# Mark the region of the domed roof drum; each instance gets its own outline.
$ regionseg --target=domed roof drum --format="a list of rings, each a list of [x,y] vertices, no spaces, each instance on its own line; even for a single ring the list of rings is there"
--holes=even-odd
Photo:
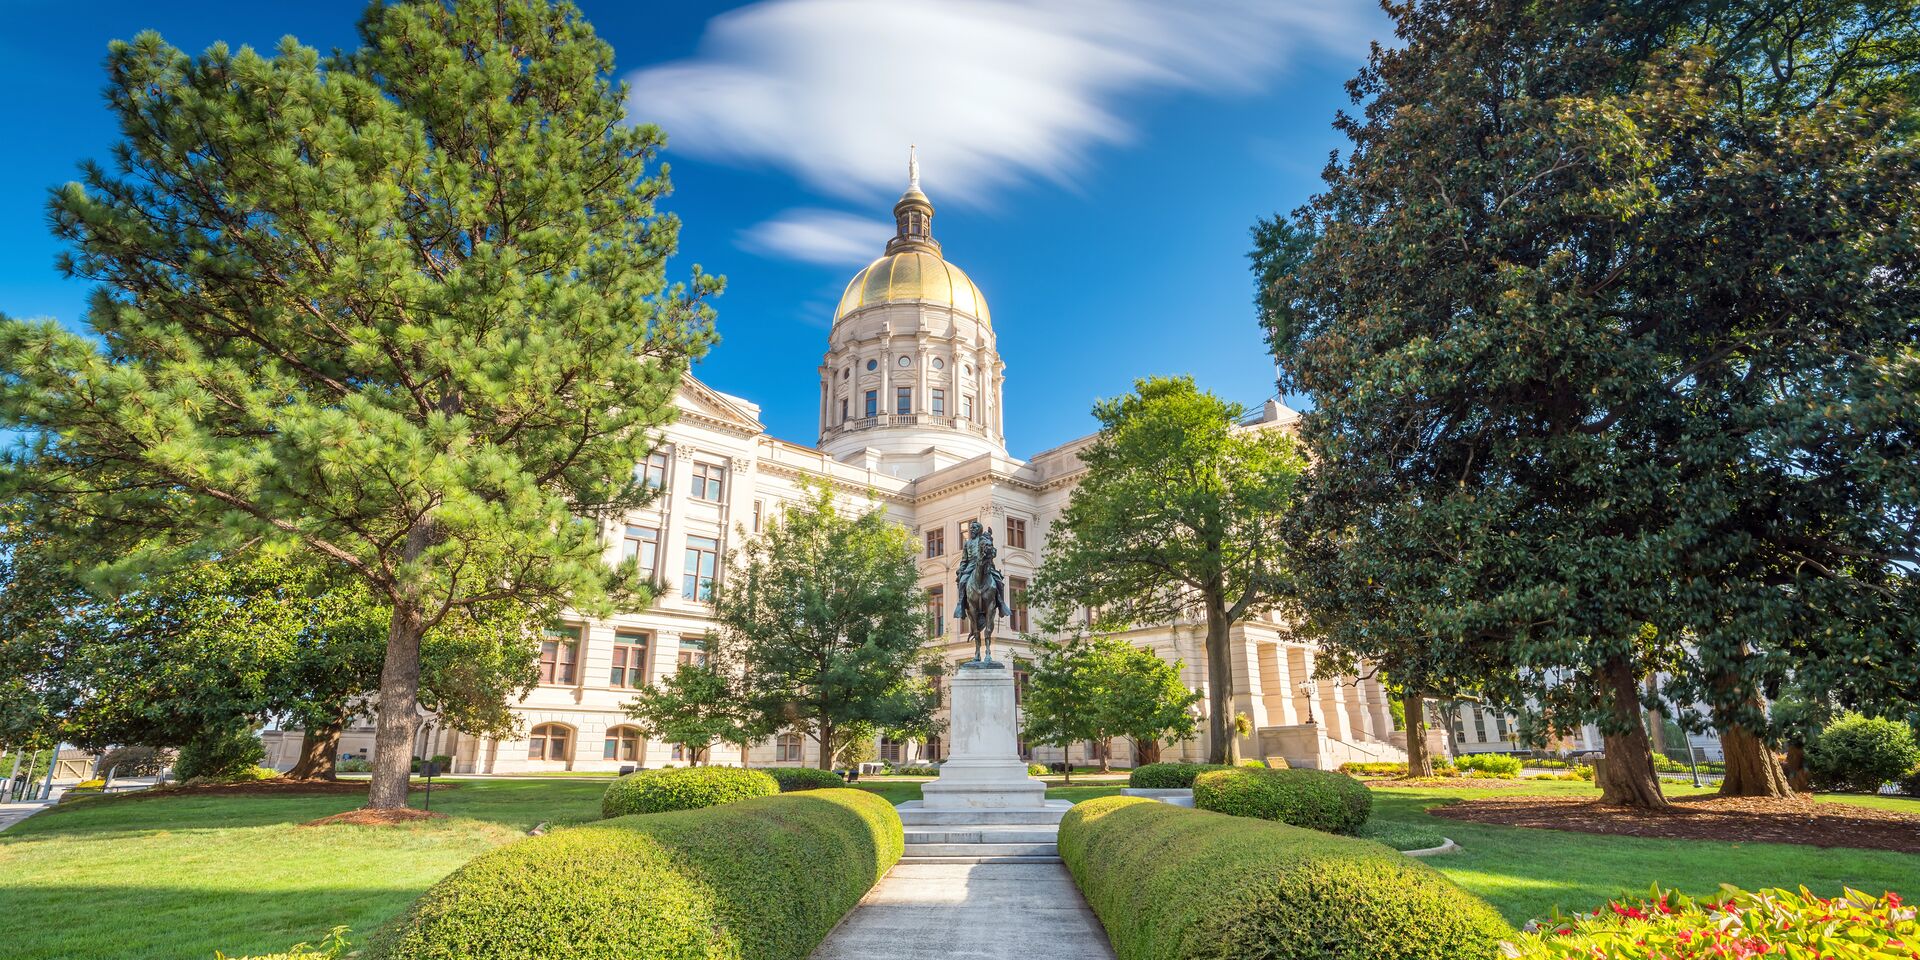
[[[848,284],[835,313],[835,321],[864,307],[891,302],[926,302],[949,307],[986,323],[991,322],[986,300],[977,286],[960,268],[927,250],[911,249],[882,256],[857,273]]]

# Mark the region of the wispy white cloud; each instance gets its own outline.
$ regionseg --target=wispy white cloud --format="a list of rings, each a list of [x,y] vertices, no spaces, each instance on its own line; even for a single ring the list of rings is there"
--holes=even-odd
[[[890,223],[836,211],[797,207],[741,232],[738,239],[742,247],[755,252],[812,263],[834,266],[864,264],[878,255],[895,229]]]
[[[1136,133],[1127,116],[1129,97],[1167,89],[1258,89],[1301,55],[1325,48],[1358,56],[1383,22],[1373,0],[765,0],[711,20],[696,56],[632,73],[630,114],[666,128],[675,151],[719,160],[782,167],[824,194],[867,202],[900,190],[906,144],[919,144],[928,190],[939,200],[985,201],[997,187],[1039,178],[1069,185],[1100,145],[1125,142]]]

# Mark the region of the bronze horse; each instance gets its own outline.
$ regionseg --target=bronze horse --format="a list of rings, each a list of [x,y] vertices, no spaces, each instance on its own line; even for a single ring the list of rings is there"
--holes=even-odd
[[[965,582],[962,596],[968,629],[968,635],[975,643],[975,662],[992,662],[992,638],[998,615],[999,598],[993,579],[993,565],[985,557],[975,564]]]

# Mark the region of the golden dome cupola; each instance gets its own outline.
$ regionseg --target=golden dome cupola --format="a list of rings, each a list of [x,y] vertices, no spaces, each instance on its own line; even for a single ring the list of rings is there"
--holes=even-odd
[[[1005,455],[1001,407],[1003,374],[985,297],[964,271],[947,261],[932,234],[933,205],[921,188],[917,155],[910,151],[908,187],[893,207],[896,231],[882,255],[853,276],[837,305],[821,372],[820,449],[837,459],[909,478],[985,453]]]

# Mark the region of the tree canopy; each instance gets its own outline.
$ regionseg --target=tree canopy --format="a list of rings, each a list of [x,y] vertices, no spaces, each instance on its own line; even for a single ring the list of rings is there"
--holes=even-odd
[[[652,162],[665,137],[655,126],[629,123],[610,49],[568,3],[407,0],[368,7],[357,48],[327,57],[288,38],[271,56],[217,44],[192,57],[150,32],[110,47],[106,96],[121,133],[110,164],[84,164],[81,181],[56,190],[50,205],[54,233],[71,244],[65,272],[97,283],[82,336],[50,322],[0,321],[0,420],[30,437],[0,468],[0,495],[38,494],[54,513],[122,545],[112,566],[137,572],[230,553],[253,541],[293,546],[351,571],[392,611],[378,701],[373,807],[404,806],[419,681],[421,636],[446,620],[497,602],[594,610],[619,597],[644,598],[644,584],[611,575],[602,523],[650,494],[634,477],[688,364],[713,340],[706,298],[721,285],[696,267],[685,285],[666,280],[680,224],[657,206],[670,184]]]
[[[1189,738],[1196,728],[1194,709],[1203,695],[1188,688],[1181,678],[1184,661],[1169,663],[1152,651],[1111,635],[1038,642],[1021,709],[1023,735],[1028,742],[1066,748],[1077,741],[1101,744],[1101,769],[1108,769],[1114,738],[1127,738],[1142,744]]]
[[[1301,432],[1316,458],[1304,583],[1332,641],[1368,656],[1402,643],[1407,681],[1479,679],[1496,702],[1534,708],[1553,729],[1597,721],[1607,736],[1606,800],[1662,806],[1640,717],[1643,677],[1670,675],[1670,694],[1708,701],[1732,757],[1764,757],[1764,698],[1790,672],[1914,664],[1916,517],[1920,298],[1916,159],[1911,108],[1916,29],[1912,3],[1547,4],[1509,0],[1432,0],[1394,8],[1398,45],[1378,48],[1349,88],[1360,111],[1336,122],[1352,146],[1328,165],[1325,190],[1293,215],[1256,228],[1258,297],[1286,389],[1315,397]],[[1769,759],[1733,776],[1729,792],[1777,792],[1779,773]],[[1862,695],[1910,699],[1905,678]]]
[[[1282,526],[1307,463],[1290,434],[1274,426],[1242,427],[1247,410],[1199,389],[1188,376],[1137,380],[1133,393],[1097,403],[1093,411],[1102,428],[1079,456],[1086,470],[1060,517],[1050,528],[1047,551],[1033,588],[1032,598],[1056,617],[1086,608],[1101,626],[1121,628],[1189,616],[1206,622],[1210,747],[1215,762],[1226,759],[1232,743],[1231,625],[1278,604],[1290,559]]]

